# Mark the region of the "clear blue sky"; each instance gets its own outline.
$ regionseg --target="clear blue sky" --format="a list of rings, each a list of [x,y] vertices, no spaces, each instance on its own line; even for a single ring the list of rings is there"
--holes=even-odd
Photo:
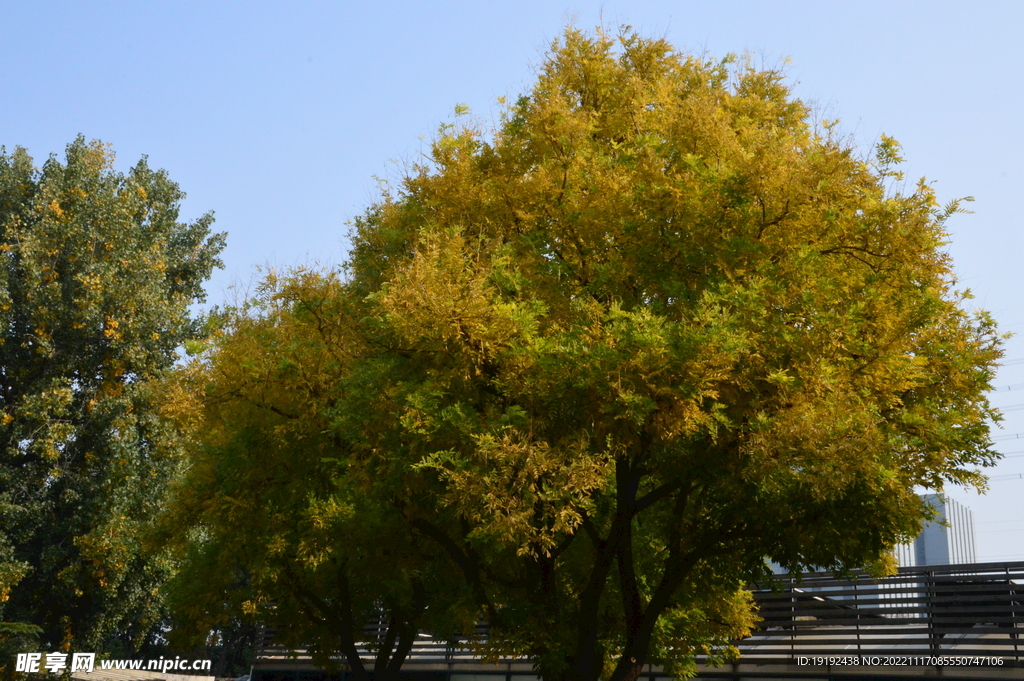
[[[0,5],[0,145],[25,147],[39,160],[58,152],[79,133],[113,144],[122,170],[146,154],[188,192],[184,217],[216,211],[218,229],[229,232],[226,267],[209,286],[211,303],[228,299],[230,283],[251,281],[256,264],[340,263],[345,257],[347,222],[374,200],[374,177],[394,172],[393,161],[414,161],[436,128],[462,102],[486,119],[497,110],[496,98],[525,91],[548,44],[570,19],[582,28],[628,24],[651,36],[665,36],[679,48],[718,55],[749,50],[771,65],[787,59],[796,95],[814,102],[865,150],[884,132],[903,143],[909,177],[928,176],[942,199],[974,195],[974,214],[954,217],[951,249],[961,280],[1008,331],[1023,332],[1021,198],[1024,194],[1024,55],[1024,2],[837,2],[549,1],[384,2],[60,2],[8,0]],[[1024,481],[994,480],[986,497],[951,491],[975,511],[981,560],[1024,560]],[[995,478],[1024,472],[1024,456],[1011,456],[990,472]],[[999,385],[1024,384],[1024,361],[1003,368]],[[1024,432],[1024,409],[1007,411],[1003,436]],[[996,405],[1024,404],[1024,390],[995,393]],[[1008,342],[1007,360],[1024,359],[1024,337]],[[1023,440],[999,442],[1007,453],[1024,453]]]

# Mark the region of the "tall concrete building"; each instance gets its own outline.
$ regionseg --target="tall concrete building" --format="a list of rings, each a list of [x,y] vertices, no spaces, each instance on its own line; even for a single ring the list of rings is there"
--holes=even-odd
[[[973,514],[970,509],[942,494],[931,494],[923,497],[937,512],[936,520],[925,524],[921,533],[912,543],[896,546],[896,556],[901,567],[914,566],[960,564],[977,562]]]
[[[912,543],[898,545],[894,550],[899,567],[964,564],[977,562],[973,513],[969,508],[942,494],[929,494],[921,497],[936,509],[936,520],[925,524],[921,533]],[[775,574],[786,574],[780,565],[772,562],[771,567]]]

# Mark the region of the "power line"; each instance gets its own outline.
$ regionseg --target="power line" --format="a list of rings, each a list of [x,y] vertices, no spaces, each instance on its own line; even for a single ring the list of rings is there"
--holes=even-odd
[[[989,477],[988,479],[993,482],[998,481],[1020,480],[1024,480],[1024,473],[1020,473],[1018,474],[1002,475]]]
[[[1018,384],[1014,384],[1002,386],[995,387],[990,390],[990,392],[1000,392],[1009,391],[1024,390],[1024,383],[1020,383]]]

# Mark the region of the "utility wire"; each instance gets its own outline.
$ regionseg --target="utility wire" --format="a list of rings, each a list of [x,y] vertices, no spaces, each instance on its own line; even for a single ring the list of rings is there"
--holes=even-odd
[[[1018,474],[992,476],[988,478],[991,482],[999,481],[1024,480],[1024,473],[1020,473]]]
[[[1013,391],[1024,390],[1024,383],[1020,383],[1018,384],[1014,384],[1002,386],[995,387],[990,390],[990,392],[996,392]]]

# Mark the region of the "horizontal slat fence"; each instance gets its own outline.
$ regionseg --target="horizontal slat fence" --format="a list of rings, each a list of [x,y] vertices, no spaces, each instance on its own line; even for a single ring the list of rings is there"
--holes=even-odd
[[[803,657],[896,656],[909,657],[911,664],[927,665],[937,657],[975,657],[1000,658],[1000,667],[1024,666],[1024,562],[900,568],[896,575],[875,580],[862,572],[851,579],[837,579],[826,573],[804,574],[800,580],[781,579],[774,590],[765,587],[753,590],[762,620],[752,637],[737,641],[743,663],[792,663]],[[406,664],[472,662],[477,658],[467,647],[469,637],[446,642],[421,634]],[[264,627],[258,644],[257,667],[262,662],[291,660],[303,667],[312,664],[305,650],[291,650],[274,643],[274,628]],[[383,635],[383,621],[365,629],[368,641]],[[479,625],[477,635],[486,637],[486,625]]]
[[[898,574],[876,580],[860,573],[853,579],[837,579],[826,573],[804,574],[801,580],[783,580],[782,589],[754,591],[762,620],[756,634],[738,643],[744,662],[789,662],[801,656],[825,656],[1000,657],[1003,665],[1020,665],[1024,658],[1024,562],[900,568]]]
[[[469,649],[470,637],[462,637],[449,641],[434,638],[426,634],[419,634],[418,638],[406,660],[406,664],[448,662],[473,662],[479,658]],[[276,628],[264,625],[259,632],[257,642],[257,665],[260,661],[283,660],[290,659],[307,666],[312,664],[310,654],[304,649],[292,649],[275,642]],[[364,628],[364,640],[380,640],[384,638],[386,623],[382,620]],[[373,655],[365,647],[359,646],[360,655],[366,663],[372,666]],[[482,623],[477,626],[476,637],[486,638],[487,625]]]

